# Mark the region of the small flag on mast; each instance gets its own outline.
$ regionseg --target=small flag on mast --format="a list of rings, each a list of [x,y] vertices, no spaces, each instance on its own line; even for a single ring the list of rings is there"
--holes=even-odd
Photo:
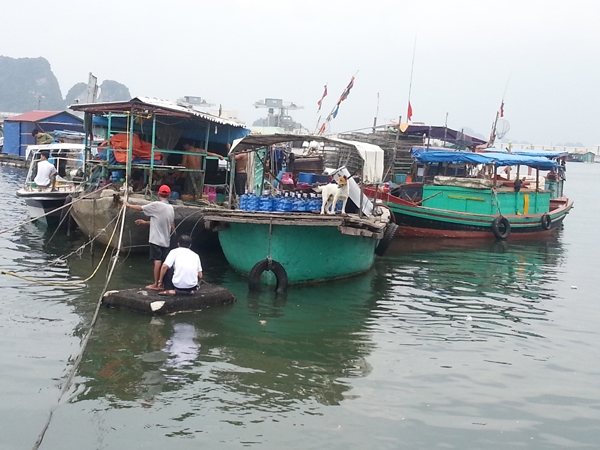
[[[355,79],[353,75],[350,82],[342,94],[339,101],[338,102],[338,106],[342,101],[346,100],[353,86]]]
[[[500,108],[500,117],[503,117],[504,115],[504,102],[502,101]]]
[[[324,99],[327,95],[328,94],[327,89],[327,85],[325,85],[323,94],[321,98],[317,103],[319,107],[318,109],[318,113],[321,109],[322,103]]]
[[[411,121],[412,120],[413,110],[410,101],[408,103],[407,120],[407,121]]]

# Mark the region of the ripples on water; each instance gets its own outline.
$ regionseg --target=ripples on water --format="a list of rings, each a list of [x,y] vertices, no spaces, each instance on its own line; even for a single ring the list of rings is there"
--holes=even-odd
[[[570,291],[565,278],[573,278],[575,236],[567,239],[564,232],[546,241],[492,243],[398,241],[368,274],[353,279],[291,289],[285,298],[266,293],[248,296],[245,279],[231,271],[220,253],[202,253],[206,279],[229,288],[239,300],[235,305],[195,313],[156,318],[103,309],[68,398],[56,411],[42,448],[240,448],[418,448],[505,449],[592,448],[597,439],[600,395],[596,380],[600,369],[589,354],[595,351],[598,332],[578,333],[582,323],[569,317],[576,309],[569,299],[578,291]],[[39,285],[0,276],[0,307],[10,313],[0,316],[4,369],[0,386],[0,418],[8,429],[15,429],[7,448],[30,448],[52,407],[90,320],[104,284],[105,267],[86,286],[65,288]],[[59,234],[48,244],[52,232],[31,224],[1,236],[0,268],[44,280],[86,279],[99,261],[98,250],[93,258],[87,250],[63,263],[56,258],[79,248],[86,239],[75,232],[70,238]],[[109,288],[141,287],[149,281],[151,267],[145,255],[124,255]],[[25,206],[9,195],[1,206],[2,229],[27,219]],[[23,175],[0,167],[2,193],[15,191]],[[575,218],[569,217],[565,225],[577,229]]]
[[[383,326],[388,325],[414,334],[415,339],[468,340],[486,339],[489,335],[501,336],[505,335],[528,336],[533,335],[527,324],[535,320],[546,320],[547,302],[553,299],[553,283],[557,281],[559,268],[562,263],[562,250],[557,240],[527,244],[507,242],[483,242],[473,245],[463,242],[440,242],[434,245],[417,240],[396,243],[396,255],[388,258],[390,265],[388,276],[389,287],[376,316],[378,323]]]

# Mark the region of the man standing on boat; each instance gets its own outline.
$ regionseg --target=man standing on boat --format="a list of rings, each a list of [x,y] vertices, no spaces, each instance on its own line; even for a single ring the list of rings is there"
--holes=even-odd
[[[32,132],[32,136],[37,139],[36,140],[36,144],[39,145],[50,144],[54,143],[54,139],[51,135],[47,133],[42,133],[40,130],[36,129]]]
[[[34,183],[39,187],[47,187],[52,186],[52,190],[55,190],[55,186],[57,173],[57,170],[53,164],[48,161],[49,153],[44,151],[45,152],[40,152],[40,159],[37,165],[37,173],[34,179]]]
[[[184,150],[188,152],[196,153],[199,155],[185,154],[183,157],[181,165],[192,171],[186,173],[185,178],[186,178],[184,191],[189,194],[193,194],[195,197],[199,194],[198,189],[199,191],[198,183],[200,183],[202,178],[202,173],[200,172],[202,168],[202,156],[210,156],[217,157],[223,160],[223,156],[216,153],[210,152],[200,148],[195,147],[191,142],[184,142],[183,146]]]
[[[159,279],[161,267],[169,252],[171,232],[175,230],[174,219],[174,210],[168,201],[171,191],[168,185],[161,185],[158,191],[159,201],[155,201],[145,205],[134,205],[125,201],[124,205],[134,210],[145,212],[143,213],[151,218],[149,221],[141,219],[134,221],[138,225],[150,225],[150,231],[149,236],[150,258],[153,264],[154,283],[145,287],[146,289],[153,290],[160,290],[159,283]]]
[[[235,155],[235,167],[236,171],[234,180],[235,188],[235,192],[237,196],[242,196],[245,192],[247,180],[247,169],[248,153],[244,152]]]

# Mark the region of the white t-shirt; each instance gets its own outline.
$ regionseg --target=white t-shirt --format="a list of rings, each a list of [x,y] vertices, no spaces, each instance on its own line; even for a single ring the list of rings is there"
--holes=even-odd
[[[161,247],[170,247],[170,243],[171,225],[174,221],[174,211],[173,206],[166,201],[155,201],[153,202],[142,206],[143,213],[151,218],[150,219],[149,243],[157,245]]]
[[[174,270],[172,281],[174,286],[181,289],[187,289],[195,287],[198,283],[198,273],[203,271],[202,270],[201,262],[199,256],[189,248],[179,247],[178,248],[171,250],[163,263]]]
[[[37,164],[37,174],[34,180],[35,184],[42,187],[49,186],[51,182],[50,176],[57,172],[56,167],[47,160],[40,160]]]

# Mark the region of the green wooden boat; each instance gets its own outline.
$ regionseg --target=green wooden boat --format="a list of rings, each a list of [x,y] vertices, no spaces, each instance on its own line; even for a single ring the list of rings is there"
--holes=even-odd
[[[398,235],[406,237],[447,238],[494,238],[498,239],[515,238],[530,238],[551,233],[560,228],[566,216],[573,207],[573,201],[563,195],[564,179],[557,175],[544,184],[540,183],[539,170],[560,171],[563,167],[552,159],[563,155],[530,151],[512,154],[489,151],[497,149],[487,149],[485,153],[464,152],[415,148],[412,153],[416,161],[426,164],[422,182],[404,184],[388,193],[378,193],[378,197],[391,209],[399,226]],[[527,166],[536,169],[536,178],[530,181],[518,179],[518,184],[497,174],[497,168],[507,166]],[[468,167],[473,168],[478,165],[488,167],[490,171],[484,177],[469,174]],[[440,170],[457,173],[451,176],[440,174]]]
[[[241,273],[254,276],[261,267],[262,282],[273,285],[281,284],[282,267],[290,284],[318,282],[326,280],[347,277],[368,271],[372,266],[376,255],[375,251],[386,230],[386,223],[352,215],[322,215],[310,213],[264,213],[212,208],[205,210],[203,215],[205,226],[218,232],[219,240],[223,251],[230,265]],[[270,258],[273,269],[267,272],[268,262],[258,265]]]
[[[377,211],[356,182],[350,178],[348,194],[356,208],[354,213],[322,214],[317,211],[294,212],[288,211],[260,211],[235,208],[233,182],[230,189],[229,208],[207,208],[203,215],[205,226],[217,232],[225,257],[233,268],[249,277],[249,289],[258,290],[261,283],[275,285],[278,292],[284,291],[288,284],[310,283],[352,276],[368,271],[372,267],[376,254],[383,254],[396,231],[394,224],[388,226],[391,215],[387,209],[383,215]],[[383,165],[383,150],[374,145],[310,135],[251,135],[234,142],[229,156],[231,161],[236,161],[235,156],[243,152],[249,153],[253,162],[245,169],[254,178],[246,184],[261,193],[268,189],[270,196],[277,187],[277,175],[270,172],[269,167],[275,167],[275,161],[269,159],[276,150],[292,151],[291,142],[310,142],[320,144],[312,147],[328,148],[330,153],[323,156],[324,166],[336,167],[341,154],[347,161],[361,161],[356,169],[362,174],[362,185],[382,183]],[[309,192],[313,186],[298,182],[295,187],[296,191]],[[340,167],[332,172],[333,179],[338,174],[351,175],[346,167]],[[300,178],[294,173],[297,182]]]

